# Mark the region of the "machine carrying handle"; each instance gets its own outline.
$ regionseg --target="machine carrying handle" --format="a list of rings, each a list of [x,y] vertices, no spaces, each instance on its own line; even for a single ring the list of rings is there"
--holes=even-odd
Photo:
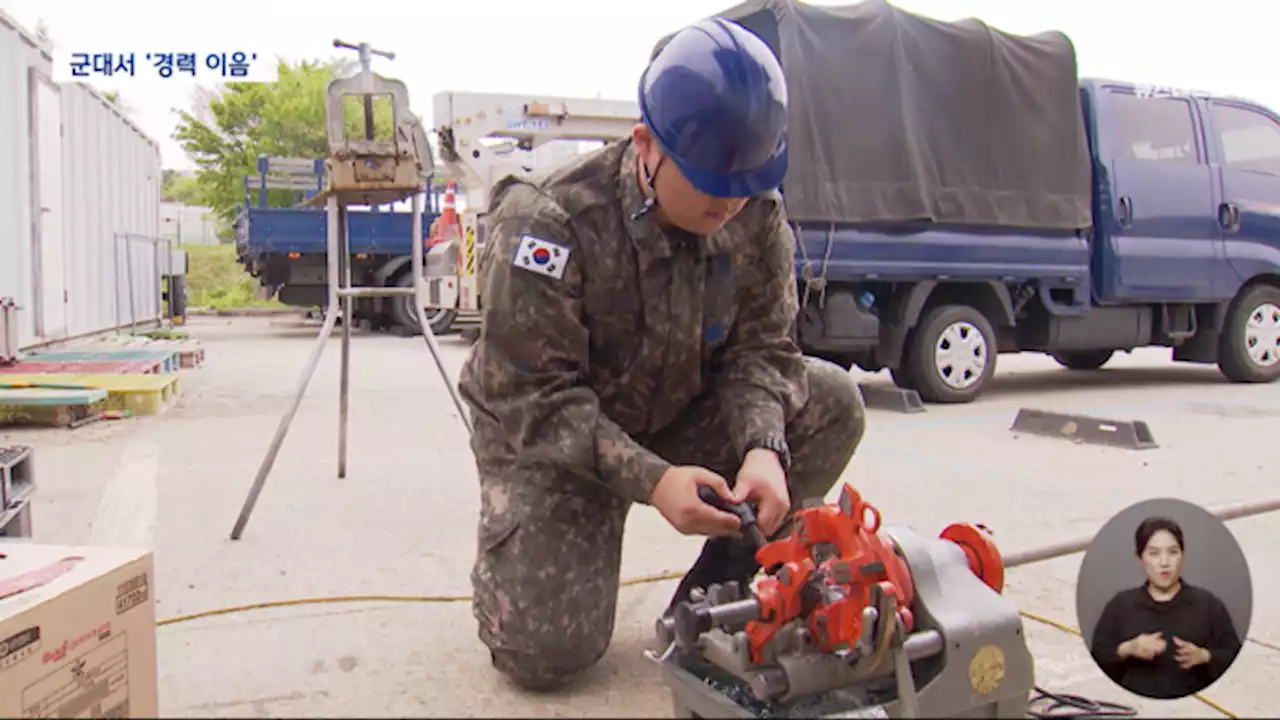
[[[874,534],[880,530],[882,523],[881,515],[879,509],[869,503],[863,502],[859,510],[862,527],[869,533]]]
[[[876,507],[862,499],[858,493],[846,484],[842,490],[837,505],[843,514],[854,519],[857,527],[871,534],[878,532],[881,526],[881,513]]]
[[[713,488],[706,486],[699,486],[697,491],[699,499],[717,509],[737,516],[740,521],[742,534],[749,539],[758,547],[763,546],[767,541],[758,525],[754,510],[748,503],[731,503],[720,496]]]

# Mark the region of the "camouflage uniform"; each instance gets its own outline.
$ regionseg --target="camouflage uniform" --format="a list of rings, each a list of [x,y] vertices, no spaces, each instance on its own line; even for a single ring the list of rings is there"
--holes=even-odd
[[[793,502],[823,496],[839,477],[864,432],[864,408],[852,378],[839,366],[800,355],[790,333],[796,314],[793,237],[776,194],[754,198],[721,231],[704,239],[658,229],[651,215],[634,217],[644,200],[636,182],[636,155],[626,141],[586,155],[537,184],[508,179],[495,186],[485,261],[483,332],[462,372],[459,389],[472,409],[474,450],[482,492],[477,558],[472,577],[480,638],[491,648],[495,665],[527,689],[551,688],[593,664],[604,654],[613,632],[624,521],[632,503],[645,503],[665,470],[674,465],[702,465],[733,481],[750,438],[784,430],[794,458],[789,480]],[[545,274],[521,269],[530,256],[520,248],[539,239],[555,243]]]

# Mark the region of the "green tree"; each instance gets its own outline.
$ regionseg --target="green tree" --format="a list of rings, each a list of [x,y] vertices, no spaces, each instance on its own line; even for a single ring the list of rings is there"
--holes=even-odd
[[[257,176],[257,157],[323,158],[328,150],[325,123],[325,88],[331,79],[349,75],[358,67],[348,59],[324,62],[278,63],[278,80],[271,83],[231,82],[207,104],[211,123],[200,120],[193,111],[179,111],[180,120],[173,135],[197,167],[195,178],[199,198],[224,222],[232,220],[244,202],[244,175]],[[358,98],[344,98],[344,122],[348,137],[363,136],[363,112]],[[393,127],[390,100],[375,98],[375,138],[389,138]],[[266,195],[269,206],[286,207],[297,203],[300,193],[290,190],[270,189]]]
[[[200,206],[204,204],[203,193],[196,176],[170,169],[164,169],[162,173],[162,181],[161,196],[163,200],[194,206]]]

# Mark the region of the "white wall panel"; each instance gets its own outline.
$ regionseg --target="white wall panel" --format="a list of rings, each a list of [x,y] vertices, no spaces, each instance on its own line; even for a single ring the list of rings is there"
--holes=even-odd
[[[41,78],[52,77],[51,59],[33,37],[0,11],[0,109],[0,194],[0,297],[14,297],[23,308],[19,343],[25,347],[64,337],[83,335],[160,317],[160,276],[167,254],[158,242],[161,165],[159,146],[92,88],[79,84],[51,85]]]
[[[69,259],[70,331],[74,336],[159,317],[158,240],[161,166],[158,146],[95,92],[83,85],[64,85],[63,91],[65,159],[64,187],[69,209]]]
[[[34,317],[32,312],[34,285],[32,208],[34,200],[31,173],[31,152],[28,77],[31,66],[47,68],[51,60],[38,51],[34,40],[4,13],[0,11],[0,107],[6,110],[0,113],[0,297],[12,297],[24,308],[19,333],[19,344],[25,345],[35,340]]]

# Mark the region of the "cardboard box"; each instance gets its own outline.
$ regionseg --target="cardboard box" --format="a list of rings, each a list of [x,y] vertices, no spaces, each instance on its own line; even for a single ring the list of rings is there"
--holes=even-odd
[[[152,551],[139,549],[49,546],[19,541],[0,541],[0,717],[123,718],[158,718],[156,639]]]

